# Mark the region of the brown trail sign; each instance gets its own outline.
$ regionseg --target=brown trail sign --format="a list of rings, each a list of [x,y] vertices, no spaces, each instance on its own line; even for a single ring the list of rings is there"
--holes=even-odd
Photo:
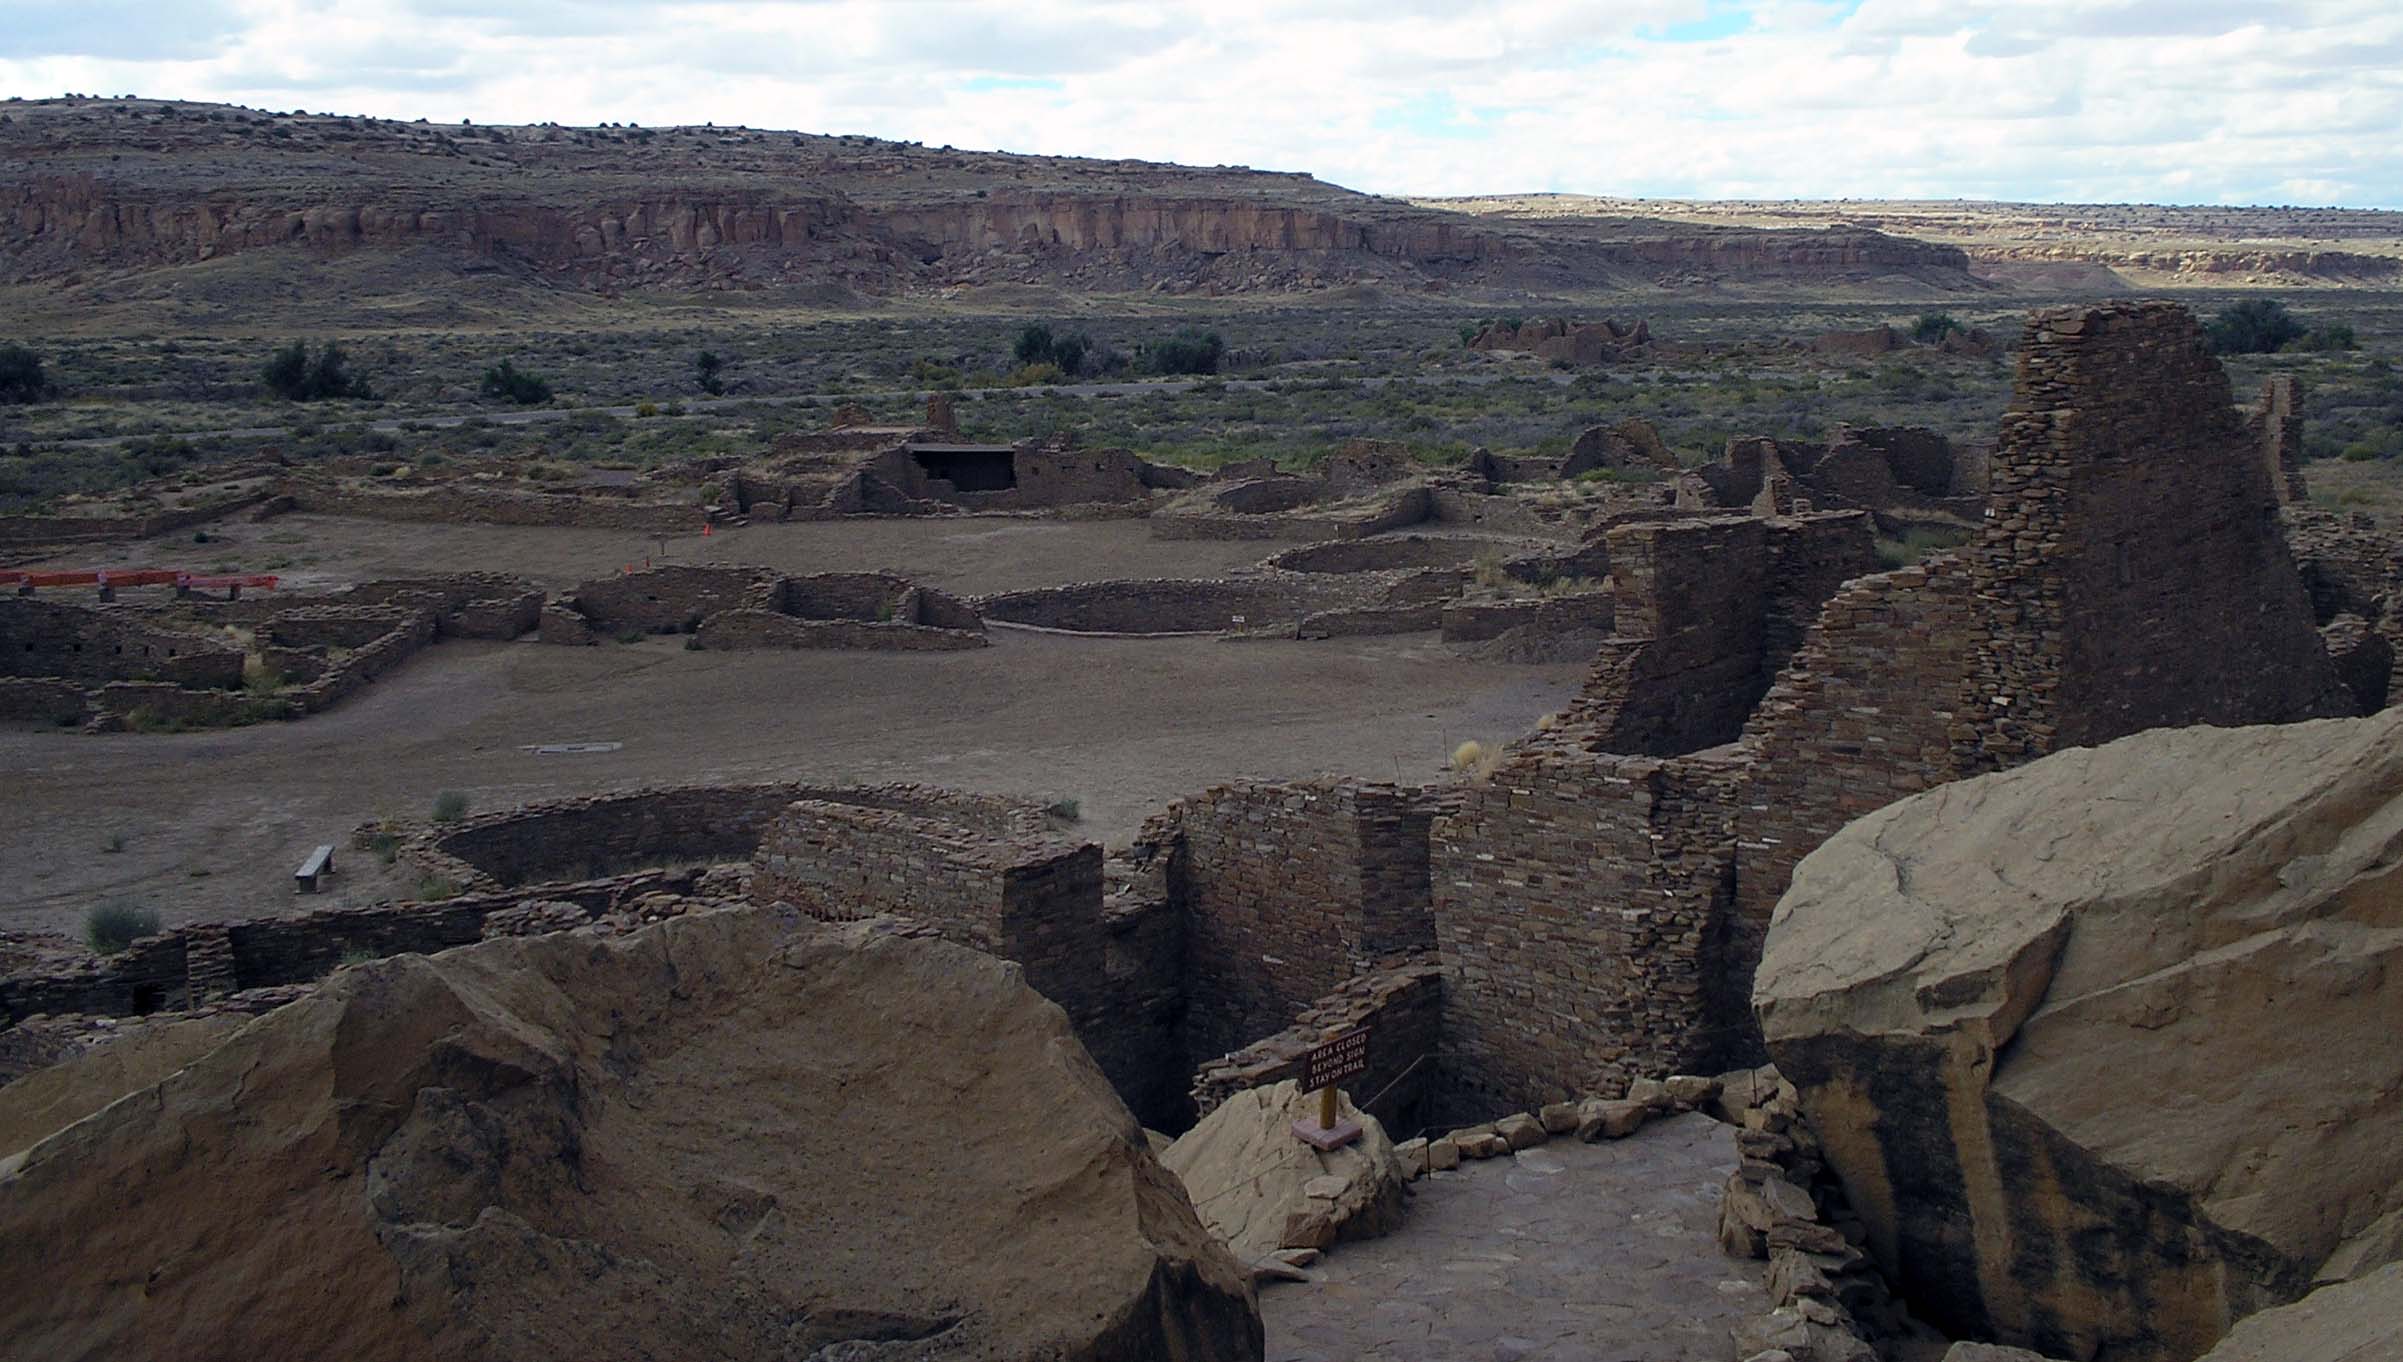
[[[1317,1046],[1305,1055],[1302,1068],[1303,1087],[1318,1090],[1320,1101],[1319,1119],[1314,1123],[1306,1119],[1292,1122],[1292,1129],[1299,1138],[1324,1152],[1338,1148],[1361,1135],[1362,1127],[1352,1120],[1337,1121],[1338,1083],[1366,1072],[1369,1031],[1362,1027],[1337,1036]]]

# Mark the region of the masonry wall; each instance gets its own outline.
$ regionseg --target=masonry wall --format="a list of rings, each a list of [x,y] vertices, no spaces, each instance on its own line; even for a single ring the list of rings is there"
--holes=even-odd
[[[1206,1115],[1235,1093],[1301,1077],[1307,1056],[1313,1048],[1352,1030],[1369,1030],[1365,1070],[1341,1086],[1355,1104],[1375,1116],[1395,1140],[1434,1124],[1438,1115],[1431,1098],[1436,1091],[1443,1025],[1441,968],[1430,957],[1354,976],[1302,1011],[1291,1025],[1240,1050],[1202,1063],[1193,1074],[1191,1101],[1196,1117]]]
[[[706,509],[696,502],[642,501],[619,496],[477,488],[452,483],[419,490],[384,490],[307,477],[283,479],[277,493],[291,498],[294,509],[314,513],[386,520],[690,532],[707,519]]]
[[[1726,1042],[1702,1023],[1732,885],[1732,813],[1741,764],[1716,754],[1673,759],[1595,754],[1571,737],[1557,736],[1523,746],[1494,776],[1470,788],[1460,812],[1435,824],[1433,890],[1436,931],[1447,976],[1443,1070],[1446,1111],[1472,1118],[1595,1092],[1615,1092],[1636,1076],[1701,1069]]]
[[[798,783],[650,789],[556,801],[471,817],[404,846],[401,854],[422,872],[446,875],[467,887],[493,887],[582,878],[652,860],[742,860],[751,858],[769,825],[797,799],[869,801],[882,806],[923,807],[916,787],[818,787]]]
[[[2060,687],[2051,692],[2052,747],[2096,744],[2150,727],[2275,722],[2346,713],[2277,520],[2278,491],[2233,405],[2228,380],[2189,313],[2169,303],[2040,314],[2023,346],[2015,400],[1991,469],[1997,497],[2015,487],[2048,510],[2030,523],[2058,540],[2039,561],[2056,569],[2065,615]]]
[[[1769,589],[1768,522],[1752,517],[1723,517],[1704,520],[1624,526],[1609,532],[1616,637],[1605,644],[1577,708],[1605,726],[1607,750],[1664,755],[1732,740],[1765,686],[1763,625]]]
[[[1282,1029],[1308,1005],[1380,960],[1432,947],[1427,851],[1431,821],[1445,805],[1431,792],[1353,782],[1323,781],[1282,784],[1252,783],[1215,787],[1177,807],[1182,842],[1169,867],[1169,894],[1187,913],[1187,1046],[1193,1055],[1221,1055]]]
[[[1755,1059],[1748,991],[1768,918],[1799,860],[1852,819],[1921,789],[2154,724],[2279,722],[2339,711],[2349,702],[2319,641],[2300,581],[2277,541],[2272,492],[2189,315],[2165,304],[2117,304],[2032,318],[2016,397],[1990,468],[1994,500],[1978,540],[1916,567],[1851,580],[1828,600],[1734,743],[1654,763],[1609,754],[1620,737],[1607,711],[1585,710],[1517,754],[1436,831],[1437,935],[1448,971],[1446,1093],[1488,1111],[1611,1086],[1638,1072],[1731,1065]]]
[[[196,635],[151,628],[119,611],[100,611],[24,598],[0,598],[0,675],[91,680],[153,680],[189,687],[240,687],[245,654],[227,644]]]

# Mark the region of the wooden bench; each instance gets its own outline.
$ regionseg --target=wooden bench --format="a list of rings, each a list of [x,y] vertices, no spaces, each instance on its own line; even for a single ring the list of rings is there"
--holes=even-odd
[[[314,893],[319,892],[319,881],[322,876],[334,873],[335,868],[333,860],[334,848],[332,844],[319,845],[302,864],[295,874],[297,892]]]

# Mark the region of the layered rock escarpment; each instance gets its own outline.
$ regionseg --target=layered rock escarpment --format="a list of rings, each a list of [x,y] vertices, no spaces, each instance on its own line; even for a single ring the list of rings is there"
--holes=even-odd
[[[831,928],[762,909],[689,915],[607,941],[576,933],[510,939],[346,969],[310,997],[263,1016],[162,1079],[119,1065],[90,1081],[137,1083],[105,1107],[47,1097],[70,1121],[0,1164],[0,1334],[18,1356],[622,1359],[664,1357],[1076,1358],[1259,1358],[1262,1332],[1244,1272],[1209,1234],[1056,1009],[990,956],[860,923]]]
[[[1768,231],[1629,223],[1608,234],[1499,222],[1346,191],[1303,176],[1212,168],[959,152],[902,144],[733,129],[454,128],[136,100],[20,102],[0,141],[0,279],[51,279],[96,270],[159,268],[270,248],[330,252],[437,247],[463,263],[512,267],[590,288],[838,282],[876,291],[1006,280],[1104,287],[1276,288],[1350,280],[1594,283],[1707,273],[1805,279],[1901,273],[1968,288],[1967,259],[1957,250],[1856,229]]]
[[[2403,844],[2403,711],[2366,718],[2258,728],[2159,730],[1921,794],[1858,820],[1803,861],[1775,914],[1753,996],[1767,1041],[1869,1229],[1870,1245],[1916,1310],[1962,1332],[2065,1357],[2181,1362],[2207,1350],[2241,1317],[2295,1299],[2317,1279],[2360,1275],[2403,1250],[2394,1231],[2403,1194]]]

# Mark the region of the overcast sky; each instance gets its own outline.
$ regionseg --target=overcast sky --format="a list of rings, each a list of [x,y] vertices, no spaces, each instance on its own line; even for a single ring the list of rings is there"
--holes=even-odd
[[[0,94],[122,93],[438,121],[703,123],[857,133],[967,147],[1303,170],[1354,188],[1401,195],[1555,191],[1682,197],[1942,197],[2403,207],[2403,0],[1321,0],[992,0],[0,0]]]

